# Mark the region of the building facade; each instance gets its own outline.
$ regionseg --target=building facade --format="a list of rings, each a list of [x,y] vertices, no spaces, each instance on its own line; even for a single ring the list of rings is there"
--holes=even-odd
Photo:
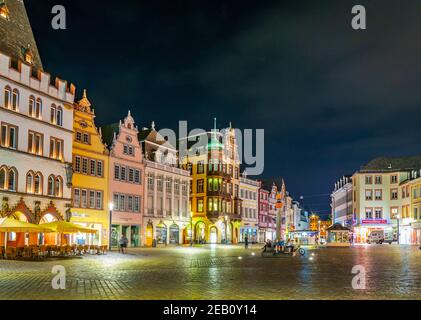
[[[145,184],[143,208],[143,228],[142,232],[143,244],[150,247],[154,244],[172,244],[176,245],[189,242],[189,236],[191,231],[190,222],[189,193],[191,179],[189,171],[179,168],[178,161],[177,150],[155,129],[155,125],[153,122],[150,129],[144,128],[139,134],[139,139],[144,153],[145,163]]]
[[[405,217],[409,215],[410,197],[409,185],[407,184],[400,188],[400,184],[410,179],[410,172],[403,170],[361,170],[357,172],[352,176],[353,193],[353,238],[354,242],[365,243],[370,232],[374,230],[383,230],[388,233],[397,234],[397,219],[400,215]],[[401,194],[398,190],[403,190]]]
[[[266,239],[259,237],[258,212],[258,208],[259,204],[258,195],[260,187],[260,183],[258,181],[250,179],[244,176],[240,177],[240,198],[242,201],[242,223],[240,229],[240,233],[239,242],[244,242],[246,235],[250,243],[264,242]]]
[[[411,181],[411,212],[412,216],[411,217],[412,221],[410,222],[411,228],[410,243],[420,245],[421,243],[421,171],[418,171],[418,174],[415,175],[414,180]]]
[[[103,139],[107,144],[110,151],[109,164],[109,198],[111,202],[112,214],[111,242],[112,246],[118,246],[119,240],[123,234],[128,238],[128,247],[139,247],[141,244],[141,234],[144,194],[144,166],[143,155],[141,145],[138,139],[139,132],[134,120],[129,111],[125,119],[117,124],[107,126],[102,128]]]
[[[85,89],[82,99],[74,105],[73,140],[73,203],[71,214],[71,222],[97,230],[97,233],[91,235],[87,234],[76,234],[71,236],[71,242],[79,244],[108,245],[110,236],[110,215],[108,206],[109,202],[109,192],[108,188],[109,178],[109,152],[102,140],[101,130],[96,127],[95,122],[95,113],[88,98]]]
[[[0,6],[0,177],[0,195],[1,203],[0,216],[13,218],[37,224],[70,218],[71,194],[71,170],[72,148],[73,106],[75,87],[58,78],[52,81],[50,74],[43,72],[41,62],[23,2],[10,0]],[[9,233],[7,243],[11,246],[54,243],[57,239],[37,234]],[[4,241],[4,234],[0,236],[0,241]]]
[[[205,243],[237,243],[240,238],[241,214],[240,184],[239,161],[236,138],[234,129],[230,127],[223,134],[215,129],[211,132],[205,132],[179,140],[180,147],[187,150],[188,154],[182,160],[183,166],[191,172],[192,179],[191,206],[193,226],[193,241]],[[194,144],[190,144],[193,140]]]
[[[344,176],[336,182],[334,188],[333,192],[331,194],[331,213],[334,224],[339,223],[343,226],[350,228],[352,227],[353,215],[353,191],[352,176]]]
[[[273,234],[276,226],[274,220],[269,214],[269,196],[270,192],[263,188],[260,181],[260,185],[258,196],[259,201],[258,202],[258,217],[259,239],[262,241],[273,240]]]

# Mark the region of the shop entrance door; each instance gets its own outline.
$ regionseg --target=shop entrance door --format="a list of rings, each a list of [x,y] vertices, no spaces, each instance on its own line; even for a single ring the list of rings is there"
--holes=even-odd
[[[146,231],[146,246],[150,247],[152,246],[153,236],[153,226],[150,222],[147,226]]]
[[[118,246],[119,238],[119,232],[120,226],[116,225],[112,225],[111,234],[111,244],[113,247],[117,247]]]
[[[217,242],[217,231],[216,227],[212,227],[210,230],[210,243],[212,244],[216,244]]]

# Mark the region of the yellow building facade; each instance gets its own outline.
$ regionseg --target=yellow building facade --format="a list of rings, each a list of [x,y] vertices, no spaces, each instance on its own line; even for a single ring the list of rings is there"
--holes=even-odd
[[[410,185],[411,195],[411,201],[410,226],[411,226],[410,233],[411,231],[410,238],[410,244],[421,244],[421,176],[411,181]]]
[[[82,99],[74,105],[73,148],[73,160],[72,197],[71,222],[85,226],[97,230],[97,234],[89,235],[80,234],[72,236],[71,242],[81,244],[104,245],[108,245],[109,239],[109,211],[108,206],[109,152],[102,140],[101,133],[95,124],[95,114],[87,97],[85,89]]]

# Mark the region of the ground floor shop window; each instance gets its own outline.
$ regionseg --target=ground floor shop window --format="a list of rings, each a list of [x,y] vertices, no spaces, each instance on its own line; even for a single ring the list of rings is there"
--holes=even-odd
[[[179,242],[179,229],[178,225],[174,224],[170,227],[169,243],[172,244],[178,244]]]
[[[140,245],[140,226],[131,226],[130,229],[130,246],[133,247],[139,247]]]
[[[256,242],[257,242],[257,229],[253,228],[242,228],[240,231],[240,242],[245,242],[245,239],[247,235],[248,241],[249,243]]]
[[[156,240],[158,244],[163,244],[167,243],[167,228],[165,225],[161,224],[156,226]]]
[[[117,247],[119,243],[120,233],[120,226],[118,225],[112,225],[111,232],[111,244],[113,247]]]
[[[199,243],[204,243],[206,239],[205,236],[205,224],[202,222],[198,222],[196,225],[196,229],[195,240]]]
[[[97,232],[93,234],[86,234],[80,233],[71,235],[72,239],[71,238],[71,243],[74,243],[80,245],[102,245],[101,241],[102,235],[102,226],[101,224],[97,224],[81,223],[74,222],[74,223],[82,226],[85,227],[97,230]]]

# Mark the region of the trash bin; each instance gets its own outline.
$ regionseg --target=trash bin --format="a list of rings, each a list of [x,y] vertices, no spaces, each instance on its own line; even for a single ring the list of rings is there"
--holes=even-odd
[[[157,243],[156,239],[153,239],[152,243],[152,247],[157,247]]]

